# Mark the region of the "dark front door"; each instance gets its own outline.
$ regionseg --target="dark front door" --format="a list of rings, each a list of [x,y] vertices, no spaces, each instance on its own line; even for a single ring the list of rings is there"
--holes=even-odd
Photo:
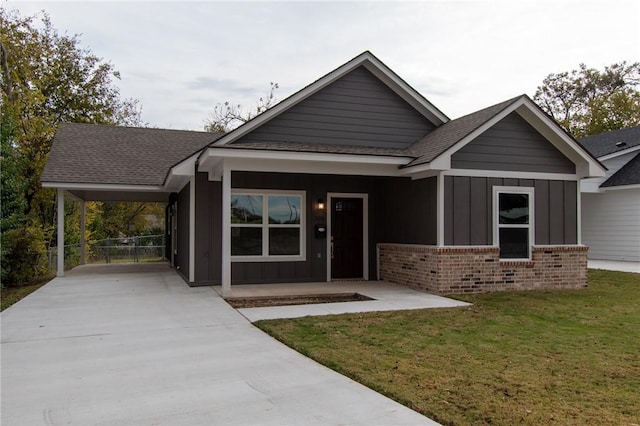
[[[363,278],[363,198],[332,198],[331,203],[331,242],[332,246],[331,273],[332,279],[358,278]]]

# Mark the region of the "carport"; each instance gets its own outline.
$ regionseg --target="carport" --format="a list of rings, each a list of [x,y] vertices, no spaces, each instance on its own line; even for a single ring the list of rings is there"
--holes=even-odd
[[[146,202],[168,202],[173,195],[190,183],[192,189],[195,172],[196,158],[201,150],[221,135],[215,133],[144,128],[132,128],[104,125],[65,123],[58,128],[41,180],[43,187],[57,189],[57,276],[65,276],[64,265],[64,197],[67,193],[80,202],[80,232],[82,236],[80,244],[80,263],[85,263],[85,251],[86,201]],[[189,256],[190,263],[186,276],[190,281],[194,277],[193,256]],[[194,219],[190,218],[190,249],[193,250],[194,230]],[[169,228],[164,231],[173,235],[175,230]],[[191,205],[190,215],[195,215],[195,209]],[[168,256],[173,266],[173,248],[172,254]],[[190,202],[195,203],[192,195]],[[165,227],[171,225],[165,221]]]

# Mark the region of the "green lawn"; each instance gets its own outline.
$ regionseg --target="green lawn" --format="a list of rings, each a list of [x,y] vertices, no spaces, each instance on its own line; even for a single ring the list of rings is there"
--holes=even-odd
[[[640,424],[640,274],[590,270],[588,290],[545,292],[516,292],[487,294],[459,297],[475,305],[463,308],[342,315],[258,322],[259,327],[304,354],[446,425],[482,424],[631,425]]]

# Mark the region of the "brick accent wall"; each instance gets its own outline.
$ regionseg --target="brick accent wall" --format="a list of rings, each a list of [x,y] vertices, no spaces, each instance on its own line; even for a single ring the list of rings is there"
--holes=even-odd
[[[532,259],[528,261],[500,261],[498,247],[488,246],[457,246],[441,247],[418,245],[388,244],[378,244],[378,279],[407,286],[416,289],[437,294],[474,293],[499,291],[520,290],[577,289],[587,287],[587,255],[588,247],[580,245],[534,246],[532,250]]]

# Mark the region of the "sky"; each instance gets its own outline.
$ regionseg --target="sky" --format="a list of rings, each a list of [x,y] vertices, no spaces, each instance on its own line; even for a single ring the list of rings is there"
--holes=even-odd
[[[196,2],[120,1],[98,2],[25,2],[4,0],[3,7],[19,10],[24,17],[45,9],[58,31],[70,35],[79,34],[80,46],[112,63],[122,76],[117,84],[123,97],[138,99],[142,106],[142,118],[149,126],[173,129],[201,130],[217,104],[227,101],[249,108],[255,106],[257,99],[268,93],[270,82],[277,82],[276,99],[282,100],[366,50],[371,52],[449,117],[455,118],[521,94],[532,96],[547,75],[577,69],[580,63],[599,69],[620,61],[640,62],[640,0],[575,1],[571,0],[540,1],[516,0],[465,1],[369,2],[224,2],[210,1]]]

